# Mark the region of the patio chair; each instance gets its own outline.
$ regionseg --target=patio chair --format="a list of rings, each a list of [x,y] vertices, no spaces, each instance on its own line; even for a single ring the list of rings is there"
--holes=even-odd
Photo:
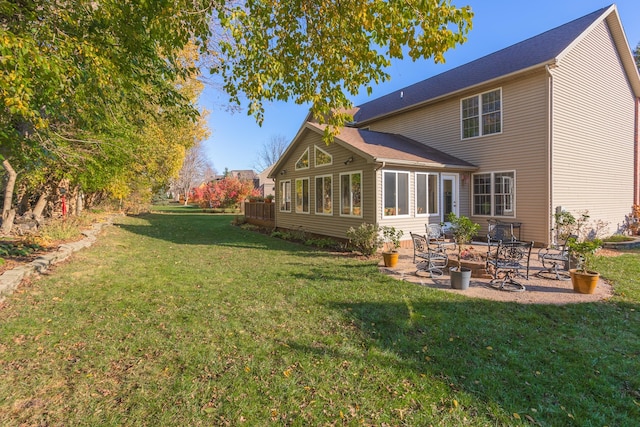
[[[489,245],[492,242],[496,243],[499,241],[516,241],[517,239],[513,232],[513,223],[505,223],[490,219],[488,220],[489,224],[487,237]]]
[[[417,269],[416,274],[423,272],[427,272],[433,278],[442,276],[448,262],[448,257],[445,252],[439,250],[436,245],[429,245],[428,237],[418,234],[410,233],[413,242],[414,254],[413,262],[417,265]]]
[[[530,256],[534,242],[506,241],[500,241],[495,252],[491,253],[491,258],[487,258],[487,265],[491,267],[493,278],[490,283],[491,286],[499,290],[520,292],[525,290],[525,286],[515,279],[521,277],[528,281],[529,275]]]
[[[487,268],[489,267],[488,260],[494,257],[500,242],[512,242],[517,241],[513,233],[513,225],[510,223],[502,223],[497,220],[489,219],[489,224],[487,238]]]
[[[456,246],[456,243],[452,241],[447,241],[442,226],[439,224],[426,224],[426,230],[427,234],[426,235],[429,245],[437,245],[437,250],[444,253],[447,250],[455,250]]]
[[[538,259],[542,264],[543,270],[537,273],[538,276],[544,278],[549,278],[557,280],[570,280],[569,270],[571,267],[571,257],[567,245],[568,241],[578,237],[575,235],[570,235],[561,245],[555,244],[543,249],[538,250]]]

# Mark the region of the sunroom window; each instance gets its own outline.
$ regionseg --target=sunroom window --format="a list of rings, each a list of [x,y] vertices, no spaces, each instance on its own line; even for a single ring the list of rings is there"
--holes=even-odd
[[[315,193],[316,203],[315,210],[316,214],[330,215],[333,213],[332,208],[333,205],[332,200],[332,176],[330,175],[324,176],[316,177]]]
[[[280,181],[280,211],[285,212],[291,212],[291,180],[285,181]]]
[[[316,167],[323,166],[327,166],[332,164],[332,156],[328,153],[317,146],[315,146],[315,165]]]
[[[297,170],[304,169],[308,169],[309,167],[309,149],[308,147],[305,151],[297,161],[295,165],[295,169]]]
[[[309,213],[309,178],[295,179],[295,209],[296,213]]]
[[[354,216],[362,216],[362,172],[350,172],[348,173],[340,174],[340,189],[341,211],[341,215]]]
[[[438,214],[439,210],[439,194],[438,175],[433,173],[416,173],[416,215]]]
[[[390,216],[409,215],[409,172],[384,171],[383,176],[383,193],[384,203],[383,216]]]

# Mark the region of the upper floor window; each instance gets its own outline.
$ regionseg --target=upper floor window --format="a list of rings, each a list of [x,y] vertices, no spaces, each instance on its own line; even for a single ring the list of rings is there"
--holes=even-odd
[[[383,174],[383,194],[384,206],[383,215],[388,216],[409,215],[409,173],[405,172],[385,171]]]
[[[501,89],[497,89],[467,98],[461,100],[461,126],[463,139],[476,137],[490,134],[501,133],[502,129],[501,100]]]
[[[316,167],[320,166],[324,166],[331,165],[332,163],[332,156],[328,153],[317,146],[315,146],[315,165]]]
[[[473,211],[474,215],[490,216],[507,216],[511,217],[515,216],[515,172],[511,171],[509,172],[499,172],[476,174],[473,175]]]
[[[308,147],[297,161],[295,165],[295,169],[297,170],[304,169],[308,169],[309,167],[309,149]]]

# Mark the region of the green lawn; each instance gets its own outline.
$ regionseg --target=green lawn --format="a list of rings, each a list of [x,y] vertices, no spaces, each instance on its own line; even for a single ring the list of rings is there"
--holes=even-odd
[[[118,217],[97,242],[45,276],[21,287],[0,309],[0,425],[100,425],[155,426],[358,425],[393,426],[461,425],[628,426],[640,424],[640,253],[600,261],[602,273],[615,281],[617,295],[610,302],[561,306],[531,306],[472,299],[391,279],[376,272],[377,260],[364,261],[345,255],[329,254],[232,226],[233,216],[218,216],[180,208],[138,217]]]

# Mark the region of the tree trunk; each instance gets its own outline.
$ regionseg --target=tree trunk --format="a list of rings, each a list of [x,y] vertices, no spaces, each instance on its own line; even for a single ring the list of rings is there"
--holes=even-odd
[[[76,195],[75,208],[75,215],[79,217],[82,213],[84,207],[83,203],[84,199],[84,197],[83,193],[77,186],[75,190]]]
[[[48,189],[45,188],[41,194],[40,195],[33,209],[33,218],[39,221],[41,220],[43,212],[46,206],[47,202],[48,193]]]
[[[2,226],[0,233],[5,235],[9,234],[13,226],[13,220],[15,216],[15,209],[12,209],[12,203],[17,174],[7,159],[3,159],[2,165],[7,172],[8,178],[6,185],[3,205],[2,214]]]

